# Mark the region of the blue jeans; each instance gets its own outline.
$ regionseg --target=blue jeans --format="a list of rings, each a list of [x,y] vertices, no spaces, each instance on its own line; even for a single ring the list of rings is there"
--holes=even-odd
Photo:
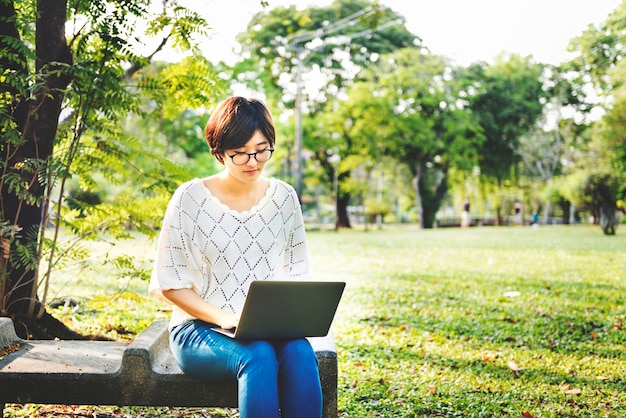
[[[236,340],[222,335],[212,330],[212,325],[199,320],[192,320],[175,327],[170,334],[170,345],[173,354],[183,372],[196,378],[207,381],[221,381],[236,377],[238,384],[238,397],[239,411],[242,418],[273,417],[321,418],[322,411],[322,395],[317,360],[310,344],[306,339],[288,340]]]

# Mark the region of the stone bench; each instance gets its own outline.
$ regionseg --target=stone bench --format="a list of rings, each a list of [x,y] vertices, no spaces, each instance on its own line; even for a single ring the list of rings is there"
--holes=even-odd
[[[220,383],[201,382],[184,374],[174,360],[169,347],[167,321],[155,321],[129,344],[113,341],[20,340],[16,335],[12,321],[8,318],[0,318],[0,352],[6,351],[0,355],[0,418],[6,403],[20,403],[84,405],[151,406],[189,407],[237,407],[237,380]],[[333,335],[310,339],[318,359],[323,393],[323,418],[337,417],[337,356]],[[15,351],[8,349],[17,343],[21,347]]]

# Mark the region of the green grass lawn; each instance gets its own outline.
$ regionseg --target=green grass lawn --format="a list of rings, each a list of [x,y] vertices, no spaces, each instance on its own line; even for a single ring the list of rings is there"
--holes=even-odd
[[[339,354],[339,409],[342,417],[626,417],[626,292],[626,234],[621,229],[616,236],[604,236],[598,226],[553,226],[536,228],[518,227],[416,230],[412,228],[387,227],[382,230],[309,233],[310,251],[317,279],[342,279],[348,283],[333,326]],[[80,305],[52,310],[74,328],[128,341],[155,319],[168,318],[167,307],[146,297],[147,282],[113,275],[107,265],[97,262],[106,253],[131,254],[150,263],[155,244],[139,240],[94,248],[94,263],[86,271],[83,266],[69,266],[54,279],[51,298],[74,297]],[[17,408],[14,416],[22,416]]]
[[[521,417],[525,413],[538,417],[626,417],[626,331],[623,327],[626,320],[624,281],[626,277],[626,240],[624,236],[604,237],[599,228],[585,227],[520,228],[441,229],[417,231],[378,231],[366,233],[339,233],[334,238],[311,233],[312,252],[320,278],[344,278],[349,284],[334,327],[339,349],[340,369],[340,409],[346,417],[372,416]]]

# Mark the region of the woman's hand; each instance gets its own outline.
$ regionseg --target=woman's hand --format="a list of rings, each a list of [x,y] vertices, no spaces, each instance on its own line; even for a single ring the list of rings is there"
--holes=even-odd
[[[223,315],[219,318],[218,319],[217,325],[224,329],[232,329],[237,327],[239,322],[240,316],[240,314],[235,314],[227,312],[224,311],[224,315]]]
[[[231,329],[236,327],[239,322],[240,314],[234,314],[223,310],[214,305],[210,304],[203,299],[192,289],[185,288],[181,289],[162,290],[163,295],[174,304],[192,316],[209,323],[215,324],[225,329]]]

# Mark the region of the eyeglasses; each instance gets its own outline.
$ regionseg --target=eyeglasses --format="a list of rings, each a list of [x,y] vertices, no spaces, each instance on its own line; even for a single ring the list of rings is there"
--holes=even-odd
[[[252,153],[238,152],[232,155],[226,154],[232,160],[235,165],[243,165],[247,164],[251,157],[253,156],[257,162],[264,162],[268,161],[271,157],[274,150],[272,149],[265,149]]]

